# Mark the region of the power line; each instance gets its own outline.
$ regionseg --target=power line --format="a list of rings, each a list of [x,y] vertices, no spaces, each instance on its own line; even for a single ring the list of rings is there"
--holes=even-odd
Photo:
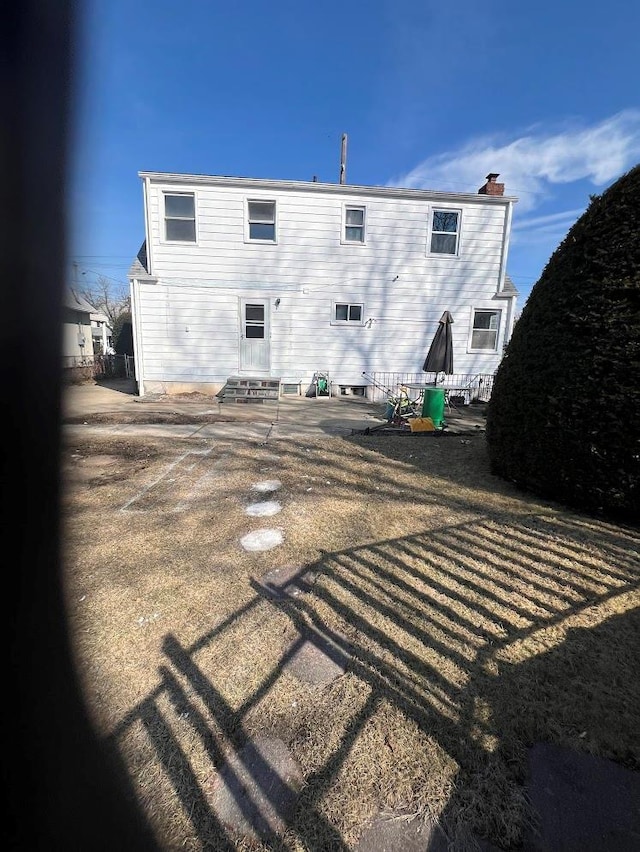
[[[89,269],[85,267],[82,271],[82,274],[85,274],[86,272],[90,272],[94,274],[118,284],[125,286],[128,286],[128,282],[124,282],[106,275],[101,272],[97,271],[98,270]]]

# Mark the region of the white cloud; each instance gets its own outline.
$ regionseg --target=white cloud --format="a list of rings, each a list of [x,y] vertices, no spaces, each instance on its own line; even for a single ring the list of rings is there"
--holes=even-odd
[[[501,181],[505,182],[505,193],[519,196],[519,213],[534,209],[548,197],[552,184],[564,184],[586,179],[599,187],[616,178],[640,160],[640,110],[628,109],[591,126],[567,127],[552,132],[543,130],[513,139],[486,137],[474,139],[460,149],[429,157],[408,173],[391,180],[388,185],[475,193],[488,172],[499,172]]]
[[[584,208],[577,208],[546,215],[536,216],[514,217],[511,236],[512,246],[522,243],[533,244],[556,244],[564,237],[575,222],[584,212]]]
[[[557,227],[562,227],[565,223],[572,224],[584,212],[583,208],[578,208],[552,214],[522,219],[513,225],[513,230],[529,228],[534,227],[540,229],[550,226]]]

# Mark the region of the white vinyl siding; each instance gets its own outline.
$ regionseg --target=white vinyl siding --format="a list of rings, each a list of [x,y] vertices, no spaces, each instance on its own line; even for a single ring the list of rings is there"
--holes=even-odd
[[[470,352],[473,310],[494,310],[502,259],[506,204],[482,196],[451,207],[460,211],[462,250],[459,257],[425,252],[433,209],[445,209],[446,205],[422,198],[406,198],[342,191],[323,192],[315,189],[261,190],[244,186],[197,184],[197,244],[164,241],[164,193],[189,193],[194,185],[176,181],[173,186],[154,178],[148,185],[149,234],[156,283],[140,282],[140,326],[143,338],[144,378],[160,382],[222,382],[239,371],[241,324],[238,317],[238,298],[270,302],[270,374],[307,384],[315,371],[328,370],[333,380],[348,386],[361,384],[363,371],[419,372],[443,311],[452,312],[456,373],[494,372],[500,360],[498,352],[485,349]],[[277,243],[249,240],[249,200],[275,204],[272,217]],[[366,250],[356,243],[340,245],[348,207],[365,208]],[[362,306],[361,320],[335,320],[337,305]],[[501,311],[498,345],[503,345],[506,310]]]
[[[183,242],[196,243],[195,193],[164,193],[164,239],[169,242]]]

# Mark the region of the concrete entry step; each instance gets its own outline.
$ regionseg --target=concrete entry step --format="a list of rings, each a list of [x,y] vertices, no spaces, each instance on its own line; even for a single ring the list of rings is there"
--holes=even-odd
[[[278,400],[280,395],[280,378],[274,378],[235,376],[230,376],[218,396],[221,402],[252,403],[262,403],[269,400]]]

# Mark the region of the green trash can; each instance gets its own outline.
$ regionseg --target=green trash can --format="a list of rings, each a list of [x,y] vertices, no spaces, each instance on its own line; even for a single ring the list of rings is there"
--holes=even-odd
[[[444,388],[429,387],[424,389],[422,412],[422,417],[429,417],[436,428],[442,428],[444,421],[445,399],[445,392]]]

